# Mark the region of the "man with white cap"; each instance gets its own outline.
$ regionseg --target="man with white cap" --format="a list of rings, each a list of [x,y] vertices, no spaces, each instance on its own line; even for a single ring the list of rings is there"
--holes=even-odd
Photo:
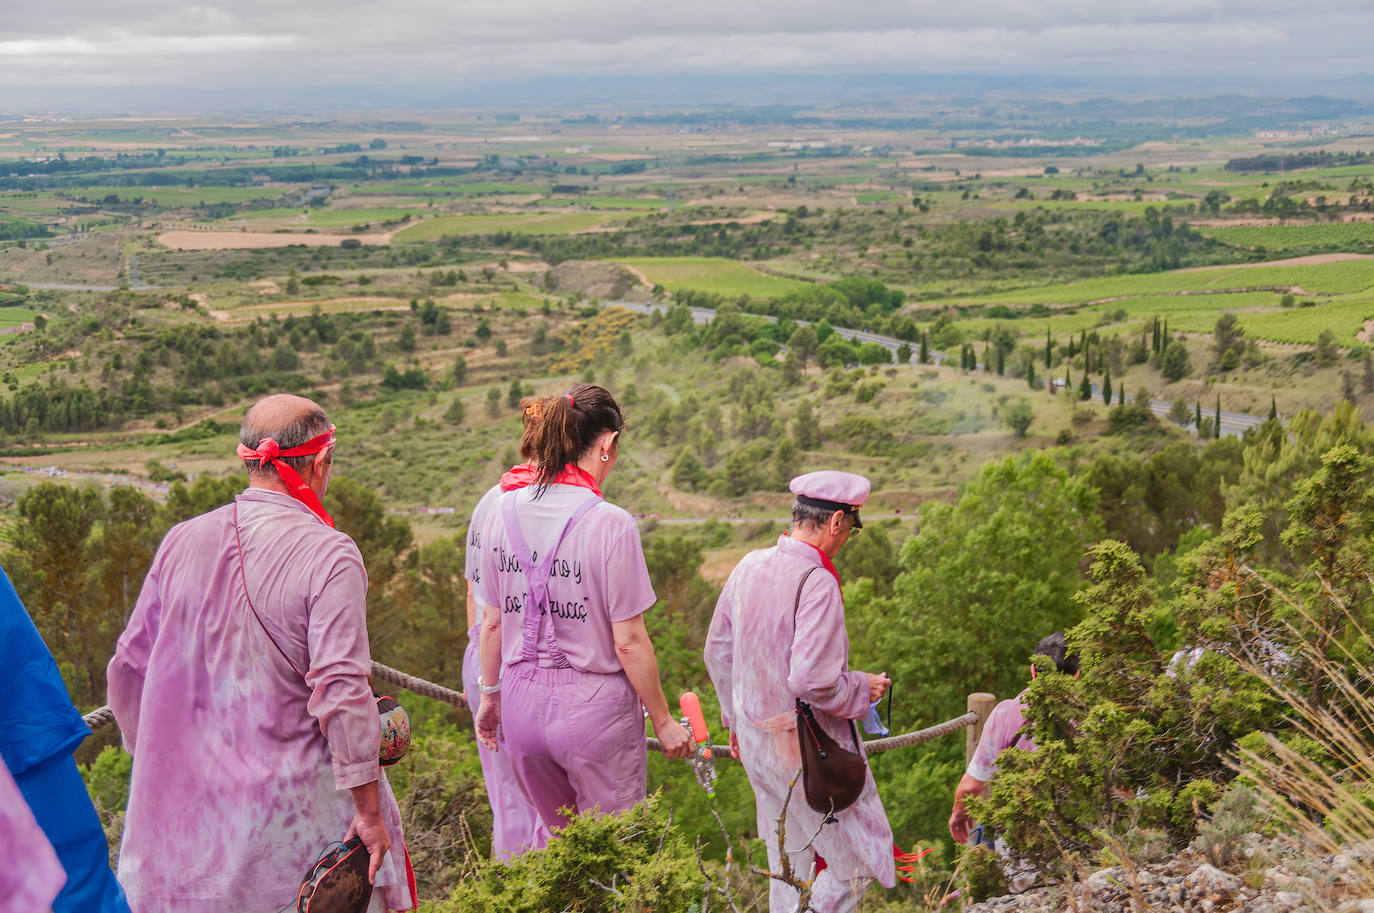
[[[858,512],[869,496],[871,482],[863,476],[837,471],[817,471],[794,478],[789,486],[795,497],[792,528],[773,547],[749,552],[732,571],[716,607],[705,647],[705,661],[720,700],[723,725],[730,729],[731,752],[742,761],[755,793],[758,831],[767,843],[771,872],[781,872],[781,856],[774,833],[791,782],[801,765],[793,699],[809,702],[819,724],[845,749],[854,742],[850,721],[864,718],[891,684],[885,676],[848,669],[848,643],[839,577],[832,560],[861,522]],[[892,833],[870,772],[859,799],[822,828],[822,816],[804,802],[799,783],[787,809],[786,842],[792,870],[805,879],[819,854],[827,865],[814,881],[810,906],[819,913],[852,912],[873,880],[889,888],[895,883]],[[770,913],[796,910],[797,890],[774,878],[770,891]]]

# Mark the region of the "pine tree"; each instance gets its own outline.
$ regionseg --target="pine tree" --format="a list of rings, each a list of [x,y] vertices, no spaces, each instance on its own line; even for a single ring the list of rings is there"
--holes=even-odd
[[[1219,439],[1221,435],[1221,419],[1220,400],[1218,395],[1216,402],[1213,431],[1213,439]]]
[[[1102,388],[1102,394],[1104,405],[1111,406],[1112,388],[1110,373],[1109,368],[1104,377]]]

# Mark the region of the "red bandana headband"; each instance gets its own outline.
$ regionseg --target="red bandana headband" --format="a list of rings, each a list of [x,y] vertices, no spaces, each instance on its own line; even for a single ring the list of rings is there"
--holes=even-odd
[[[281,458],[314,455],[336,444],[335,426],[331,425],[329,430],[302,445],[282,450],[274,439],[263,438],[255,450],[240,443],[237,448],[237,455],[242,460],[258,460],[260,469],[271,462],[286,485],[291,496],[305,505],[326,525],[334,528],[334,521],[315,494],[290,465]]]

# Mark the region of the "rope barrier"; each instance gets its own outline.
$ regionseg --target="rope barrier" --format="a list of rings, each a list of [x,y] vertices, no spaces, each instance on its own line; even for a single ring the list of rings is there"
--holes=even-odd
[[[411,691],[422,696],[429,697],[454,706],[468,708],[468,703],[462,693],[416,677],[373,661],[372,668],[372,676]]]
[[[109,706],[105,705],[90,713],[86,714],[83,718],[87,726],[93,730],[97,729],[114,721],[113,712]]]
[[[863,747],[865,755],[872,755],[937,739],[974,725],[977,721],[978,715],[972,711],[962,716],[919,730],[886,738],[864,741]],[[713,744],[709,746],[716,759],[735,760],[731,757],[728,745]],[[655,737],[646,739],[649,751],[662,751],[661,744]]]
[[[863,742],[865,755],[873,755],[937,739],[974,725],[979,717],[976,713],[970,712],[962,716],[919,730],[890,737]],[[416,693],[458,707],[468,707],[466,700],[462,693],[408,674],[374,661],[372,668],[373,677]],[[107,704],[85,715],[84,720],[93,731],[114,721],[113,712]],[[728,745],[714,744],[710,745],[714,758],[732,760]],[[648,751],[661,751],[661,743],[655,737],[646,739]]]
[[[401,687],[423,696],[432,698],[451,705],[464,708],[468,706],[462,693],[408,674],[374,661],[371,670],[372,677]],[[94,730],[114,722],[113,712],[109,706],[105,705],[87,714],[83,718],[89,728]]]

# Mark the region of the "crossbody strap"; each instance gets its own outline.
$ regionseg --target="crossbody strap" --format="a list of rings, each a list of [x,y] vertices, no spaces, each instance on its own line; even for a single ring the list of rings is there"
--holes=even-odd
[[[804,586],[812,573],[818,569],[813,565],[805,570],[799,580],[794,600],[793,616],[795,637],[795,622]],[[797,698],[799,715],[804,715],[803,723],[807,725],[817,725],[809,704]],[[859,753],[860,740],[853,720],[848,720],[849,726],[855,745],[855,751]]]
[[[550,653],[556,668],[569,668],[571,663],[558,645],[548,589],[549,579],[558,550],[574,526],[602,500],[598,495],[591,494],[581,503],[565,523],[557,538],[537,564],[534,560],[520,528],[516,511],[516,492],[511,492],[503,499],[502,508],[504,525],[509,542],[527,581],[528,590],[523,612],[521,659],[528,662],[536,662],[538,641],[543,624],[544,614],[548,615],[548,644]]]
[[[290,658],[264,623],[256,609],[248,589],[241,537],[237,514],[237,502],[233,507],[233,522],[241,582],[245,598],[252,613],[265,634],[300,681],[308,687],[303,675]]]

